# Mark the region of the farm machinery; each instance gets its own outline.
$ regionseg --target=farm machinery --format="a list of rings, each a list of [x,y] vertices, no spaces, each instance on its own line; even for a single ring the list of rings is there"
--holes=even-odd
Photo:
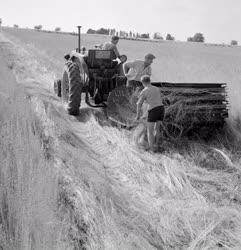
[[[165,107],[165,116],[164,121],[168,133],[178,137],[186,135],[194,132],[200,134],[213,133],[213,130],[222,128],[228,115],[228,103],[227,98],[226,83],[180,83],[158,82],[152,82],[154,86],[158,87],[163,96],[163,103]],[[79,69],[78,74],[80,74],[82,83],[82,93],[85,92],[85,100],[87,104],[93,108],[105,108],[108,117],[111,121],[124,127],[130,127],[133,123],[136,110],[136,103],[138,95],[136,89],[126,87],[126,79],[123,73],[122,64],[127,60],[124,55],[120,61],[115,60],[115,53],[111,50],[91,49],[83,54],[80,50],[80,41],[78,51],[71,54],[70,56],[74,57]],[[71,99],[75,93],[69,94],[69,90],[68,81],[64,81],[64,75],[62,79],[55,80],[54,87],[56,94],[64,100],[72,103]],[[76,95],[78,100],[80,95]],[[79,33],[79,42],[80,40],[80,31]],[[69,57],[65,59],[69,60]]]

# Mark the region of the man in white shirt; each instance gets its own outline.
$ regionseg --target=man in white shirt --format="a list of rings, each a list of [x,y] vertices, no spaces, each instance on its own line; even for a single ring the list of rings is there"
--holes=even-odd
[[[137,111],[136,120],[140,119],[141,112],[141,108],[144,102],[146,102],[148,108],[147,125],[147,130],[148,142],[150,150],[155,151],[156,151],[158,145],[157,144],[160,137],[160,129],[161,123],[164,119],[165,111],[162,101],[162,95],[159,88],[154,86],[151,84],[151,80],[149,75],[145,75],[141,77],[141,81],[144,87],[139,96],[137,104]],[[139,137],[143,136],[140,133]]]
[[[152,64],[155,57],[153,54],[150,53],[146,55],[144,61],[142,60],[135,60],[124,64],[124,73],[127,78],[127,87],[133,87],[142,86],[141,79],[142,76],[147,75],[151,76],[152,72],[151,65]]]
[[[120,56],[119,52],[117,48],[117,44],[119,41],[119,37],[117,36],[112,36],[112,38],[111,42],[107,42],[103,45],[102,49],[105,50],[113,50],[116,56],[116,58],[119,58]]]

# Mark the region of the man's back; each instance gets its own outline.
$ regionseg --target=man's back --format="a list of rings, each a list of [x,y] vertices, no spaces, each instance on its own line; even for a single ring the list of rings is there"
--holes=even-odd
[[[102,49],[105,50],[113,50],[115,53],[116,57],[119,57],[120,55],[118,51],[117,46],[111,42],[107,42],[103,45]]]
[[[140,81],[141,76],[146,75],[151,75],[151,69],[150,65],[146,67],[145,68],[144,61],[142,60],[135,60],[131,62],[127,62],[125,65],[129,68],[129,70],[126,76],[128,80],[133,80]]]
[[[146,102],[148,105],[148,110],[152,109],[156,107],[164,105],[162,103],[162,96],[159,88],[151,85],[146,87],[145,87],[140,94],[140,98],[143,98]]]

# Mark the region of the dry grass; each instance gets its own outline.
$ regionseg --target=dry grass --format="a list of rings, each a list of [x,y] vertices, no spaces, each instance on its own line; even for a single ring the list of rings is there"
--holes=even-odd
[[[240,246],[239,200],[236,196],[240,187],[237,176],[240,167],[239,162],[233,163],[230,170],[230,159],[224,150],[213,149],[213,154],[203,151],[209,147],[205,145],[195,145],[196,150],[187,150],[184,156],[172,153],[164,156],[151,155],[143,152],[142,155],[130,146],[130,141],[119,131],[115,137],[116,131],[111,128],[106,128],[107,132],[103,134],[103,128],[97,129],[98,125],[94,124],[90,137],[98,139],[94,146],[100,150],[100,155],[105,155],[106,169],[111,177],[113,190],[117,193],[117,200],[113,199],[116,206],[124,210],[122,220],[133,233],[138,234],[147,239],[150,244],[158,248],[175,249],[214,249],[221,245],[232,248]],[[111,153],[101,153],[103,149],[104,141],[100,142],[103,136],[111,145]],[[234,186],[228,186],[231,179]]]
[[[81,116],[77,119],[66,115],[62,104],[48,92],[46,82],[51,81],[50,72],[43,72],[33,54],[29,55],[26,50],[13,49],[11,46],[7,49],[19,59],[12,68],[22,81],[31,78],[32,88],[27,84],[32,105],[38,117],[33,116],[27,104],[15,105],[15,101],[9,106],[12,116],[7,117],[8,112],[0,111],[1,116],[8,121],[6,131],[1,135],[4,139],[2,145],[4,154],[0,156],[5,159],[1,174],[1,183],[5,182],[3,191],[1,208],[3,212],[8,203],[9,216],[4,223],[13,227],[5,226],[2,243],[19,244],[16,249],[29,249],[33,241],[38,249],[99,249],[225,249],[241,249],[241,228],[240,143],[240,130],[238,122],[232,122],[221,135],[209,144],[198,142],[189,142],[182,146],[182,151],[177,147],[169,147],[166,153],[160,155],[138,150],[134,144],[130,132],[111,127],[105,119],[103,113],[85,108],[81,109]],[[25,67],[26,58],[31,63],[35,62],[36,69]],[[57,168],[61,177],[57,183],[55,175]],[[12,100],[22,95],[18,90],[18,95],[10,95]],[[10,141],[13,151],[5,150]],[[9,163],[19,171],[10,171]],[[36,133],[40,135],[41,140],[36,139]],[[35,235],[30,238],[35,240],[29,240],[29,235]],[[52,63],[46,59],[45,64]],[[14,193],[12,187],[17,187]]]
[[[8,99],[0,98],[0,112],[1,116],[0,127],[0,160],[1,164],[0,175],[0,241],[0,249],[10,249],[61,249],[57,240],[59,231],[55,211],[56,211],[57,191],[57,179],[56,172],[52,166],[53,162],[47,159],[44,150],[44,145],[41,139],[43,130],[40,130],[39,121],[33,113],[30,107],[30,102],[25,99],[25,95],[22,88],[18,87],[8,80],[9,94]]]

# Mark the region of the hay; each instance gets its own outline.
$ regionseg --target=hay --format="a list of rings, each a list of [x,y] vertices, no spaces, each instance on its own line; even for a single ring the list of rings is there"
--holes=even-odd
[[[159,86],[163,99],[169,103],[165,105],[165,116],[163,124],[163,129],[168,137],[172,137],[172,133],[175,139],[179,138],[191,130],[198,129],[202,127],[209,128],[223,126],[225,119],[228,115],[228,103],[226,99],[226,91],[225,86],[216,84],[215,89],[211,83],[209,88],[207,84],[197,84],[197,86],[189,84],[180,84],[180,88],[177,84],[169,84],[165,86]],[[136,104],[138,97],[138,91],[134,91],[123,86],[121,86],[112,91],[108,99],[108,104],[107,113],[108,117],[118,123],[128,126],[133,123],[136,113]],[[143,109],[143,117],[146,117],[147,113],[147,108],[144,104]]]

